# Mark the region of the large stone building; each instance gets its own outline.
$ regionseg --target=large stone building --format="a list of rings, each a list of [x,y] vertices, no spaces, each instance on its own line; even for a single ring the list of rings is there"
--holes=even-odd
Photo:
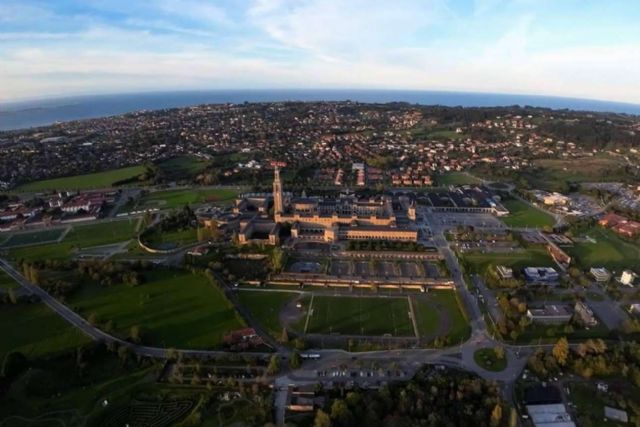
[[[273,195],[254,195],[236,200],[235,212],[240,215],[251,210],[257,214],[240,221],[239,243],[248,243],[256,239],[256,235],[272,244],[278,244],[280,230],[291,228],[291,237],[295,238],[330,242],[340,240],[381,240],[418,241],[418,230],[415,225],[416,215],[415,201],[405,196],[397,197],[385,195],[362,199],[352,195],[343,195],[335,198],[319,197],[295,197],[283,192],[278,164],[274,170]],[[268,213],[271,200],[273,203],[273,220]]]

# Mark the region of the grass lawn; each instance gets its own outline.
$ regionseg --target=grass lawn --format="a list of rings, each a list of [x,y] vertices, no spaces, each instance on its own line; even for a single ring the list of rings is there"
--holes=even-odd
[[[481,180],[463,172],[446,172],[448,173],[441,174],[436,177],[436,181],[437,185],[442,186],[448,186],[452,185],[454,186],[461,185],[476,184],[481,183]]]
[[[550,215],[518,199],[508,199],[503,202],[503,205],[509,210],[510,214],[502,219],[505,224],[511,227],[536,227],[540,228],[546,226],[553,226],[555,222],[554,218]]]
[[[185,189],[181,190],[170,190],[154,192],[144,195],[135,208],[139,210],[152,208],[167,209],[176,209],[188,205],[207,203],[230,202],[237,196],[237,191],[229,189]]]
[[[22,259],[34,260],[41,259],[62,259],[70,257],[74,249],[116,243],[135,238],[139,220],[131,218],[129,219],[113,221],[82,225],[74,225],[62,242],[58,243],[18,248],[10,250],[10,255],[16,259]]]
[[[34,358],[61,353],[73,350],[91,340],[62,319],[42,303],[22,303],[15,305],[0,305],[0,324],[2,328],[2,339],[0,339],[0,360],[4,360],[4,355],[13,350],[21,352],[30,358]]]
[[[3,270],[0,269],[0,290],[16,289],[20,287],[20,285]]]
[[[596,243],[585,242],[575,243],[573,247],[567,248],[566,251],[584,268],[604,266],[609,269],[618,270],[637,266],[640,259],[640,247],[624,240],[619,237],[612,231],[599,227],[595,227],[585,234],[594,239]]]
[[[146,243],[153,248],[170,249],[197,242],[197,231],[194,227],[189,229],[177,230],[165,232],[155,232],[145,236]]]
[[[468,321],[460,306],[454,290],[430,290],[427,295],[433,302],[447,313],[450,321],[449,330],[447,334],[450,339],[450,344],[454,345],[469,338],[471,331]]]
[[[425,298],[412,297],[413,308],[419,333],[421,337],[432,338],[437,333],[438,327],[441,317],[438,311],[434,309],[434,305],[428,300]]]
[[[19,186],[15,191],[22,192],[37,192],[51,190],[60,190],[65,189],[84,190],[94,188],[103,188],[110,187],[116,182],[138,176],[144,172],[144,166],[133,166],[88,174],[65,177],[45,180],[32,182]]]
[[[221,343],[223,335],[228,331],[243,327],[243,323],[221,290],[208,282],[204,276],[181,270],[169,270],[163,269],[145,273],[145,283],[136,287],[120,284],[108,287],[87,283],[76,293],[69,298],[68,304],[87,318],[92,312],[96,314],[101,325],[110,320],[114,323],[115,332],[120,336],[127,337],[132,326],[137,325],[142,329],[144,342],[153,345],[189,349],[217,348]]]
[[[507,366],[507,362],[506,355],[502,359],[498,359],[495,353],[493,348],[482,348],[475,351],[474,356],[474,361],[481,367],[486,370],[495,372],[499,372],[504,370]]]
[[[314,296],[310,309],[311,311],[307,333],[320,333],[324,334],[335,333],[350,335],[379,335],[390,334],[394,336],[415,336],[410,316],[407,298],[346,297],[332,296]]]
[[[55,241],[65,232],[65,228],[59,228],[57,229],[43,230],[39,231],[13,234],[0,245],[0,248],[7,248],[25,245],[35,245],[37,244]]]
[[[251,314],[260,324],[264,328],[274,337],[279,337],[282,331],[282,325],[280,324],[279,317],[281,311],[285,306],[289,302],[296,298],[299,294],[295,292],[274,292],[252,291],[243,290],[236,293],[240,304],[248,310]]]
[[[162,170],[163,174],[166,178],[171,180],[190,179],[204,170],[209,162],[192,156],[180,156],[162,162],[157,165]]]
[[[527,266],[554,267],[555,264],[544,248],[530,248],[519,252],[497,253],[465,252],[462,257],[467,268],[467,273],[476,273],[480,274],[484,273],[490,264],[498,265],[502,265],[513,268],[515,270],[521,270]]]

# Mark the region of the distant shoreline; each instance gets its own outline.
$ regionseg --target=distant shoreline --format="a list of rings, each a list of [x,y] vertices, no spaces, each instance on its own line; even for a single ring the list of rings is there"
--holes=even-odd
[[[57,98],[43,100],[23,101],[0,104],[0,131],[16,130],[50,125],[54,123],[119,115],[144,110],[157,110],[171,108],[182,108],[196,105],[252,102],[319,101],[354,101],[366,103],[379,103],[402,102],[424,105],[439,105],[451,107],[490,107],[527,106],[556,109],[567,109],[579,111],[607,112],[640,115],[640,105],[617,102],[546,96],[456,92],[392,90],[313,90],[275,89],[273,90],[226,90],[140,93],[129,94],[97,95]]]

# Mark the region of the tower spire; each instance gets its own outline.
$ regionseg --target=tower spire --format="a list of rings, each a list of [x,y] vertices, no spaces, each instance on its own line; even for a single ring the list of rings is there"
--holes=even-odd
[[[280,177],[280,167],[286,165],[282,162],[271,162],[274,167],[273,195],[274,203],[274,216],[276,221],[278,221],[278,217],[282,214],[284,209],[283,202],[282,185]]]

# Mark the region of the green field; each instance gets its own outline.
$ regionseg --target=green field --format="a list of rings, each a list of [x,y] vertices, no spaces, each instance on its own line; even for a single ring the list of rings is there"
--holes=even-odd
[[[308,326],[307,333],[316,333],[327,334],[336,333],[350,335],[379,335],[390,334],[394,336],[415,336],[411,320],[409,316],[409,306],[406,298],[344,297],[334,296],[314,296],[310,309],[311,311]]]
[[[554,267],[555,263],[544,248],[530,248],[521,251],[513,252],[489,253],[471,252],[467,252],[462,255],[463,264],[467,270],[466,273],[474,273],[483,274],[490,264],[497,265],[502,265],[513,268],[515,270],[520,270],[528,266],[544,267],[545,266]]]
[[[0,305],[0,325],[3,325],[2,332],[2,339],[0,339],[0,360],[4,360],[4,354],[13,350],[21,352],[30,358],[35,358],[74,350],[79,346],[89,342],[88,338],[66,322],[42,303],[23,303],[15,305]]]
[[[0,248],[4,249],[17,246],[30,245],[34,245],[42,243],[56,241],[65,232],[66,228],[59,228],[57,229],[44,230],[24,233],[17,233],[12,235],[0,245]]]
[[[114,325],[115,333],[120,336],[127,337],[131,327],[137,324],[142,329],[144,341],[152,345],[167,347],[198,349],[215,348],[221,344],[224,333],[243,327],[243,323],[221,290],[212,284],[202,275],[180,270],[157,270],[145,274],[145,282],[141,285],[134,287],[122,284],[106,287],[88,283],[70,297],[68,303],[86,317],[95,312],[101,325],[110,320]]]
[[[110,187],[116,182],[135,177],[143,173],[145,169],[143,166],[133,166],[88,174],[65,177],[32,182],[19,186],[15,191],[22,192],[38,192],[50,190],[60,190],[64,189],[83,190],[94,188],[103,188]]]
[[[153,248],[162,249],[171,249],[197,242],[197,230],[193,227],[188,229],[161,232],[157,231],[144,236],[145,244]]]
[[[419,335],[424,338],[434,338],[438,331],[438,327],[441,321],[440,313],[434,307],[432,299],[413,297],[412,302],[414,312],[416,319],[416,323],[419,331]]]
[[[471,330],[469,323],[460,305],[456,296],[456,291],[452,290],[430,290],[428,293],[428,297],[442,310],[446,312],[449,318],[449,328],[447,335],[450,339],[450,344],[454,345],[469,338]]]
[[[505,224],[511,227],[535,227],[539,228],[547,226],[552,227],[555,223],[554,217],[532,206],[527,203],[517,199],[509,199],[504,201],[503,200],[503,205],[509,210],[510,214],[502,219]]]
[[[161,171],[164,179],[171,180],[190,179],[204,170],[208,164],[207,161],[191,156],[180,156],[162,162],[158,164],[158,167]]]
[[[596,243],[585,242],[575,243],[573,247],[566,248],[566,250],[583,268],[598,267],[604,266],[609,269],[617,270],[636,267],[640,259],[640,247],[624,240],[610,230],[598,227],[595,227],[585,234],[596,241]]]
[[[284,308],[286,304],[295,299],[299,294],[296,292],[274,292],[252,291],[243,290],[237,292],[237,297],[241,305],[251,313],[255,320],[274,337],[279,337],[282,331],[282,326],[279,319],[280,312]]]
[[[183,190],[170,190],[153,192],[143,196],[137,204],[134,210],[141,210],[153,208],[164,209],[173,209],[180,208],[186,205],[190,205],[206,203],[220,203],[229,202],[237,196],[237,191],[229,189],[185,189]]]
[[[140,219],[127,219],[83,225],[74,225],[62,242],[58,243],[18,248],[10,250],[10,255],[15,259],[25,259],[29,260],[46,259],[62,259],[69,258],[75,249],[109,244],[121,242],[135,238],[138,225]]]
[[[17,289],[20,285],[3,270],[0,269],[0,290]]]
[[[438,186],[453,186],[464,185],[477,184],[481,183],[481,180],[475,177],[464,172],[449,172],[438,175],[435,180]]]

